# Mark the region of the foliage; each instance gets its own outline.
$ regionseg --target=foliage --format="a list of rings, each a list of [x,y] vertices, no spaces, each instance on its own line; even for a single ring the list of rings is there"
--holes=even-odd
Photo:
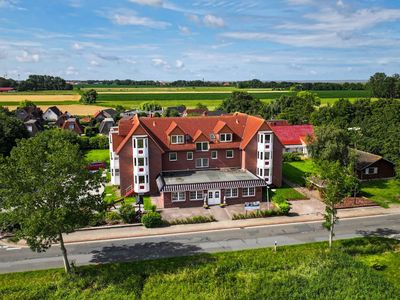
[[[127,224],[136,223],[136,214],[135,207],[132,205],[123,203],[119,208],[119,212],[120,216],[124,223],[129,223]]]
[[[0,107],[3,110],[0,110],[0,156],[7,156],[10,154],[11,150],[16,144],[18,140],[29,137],[29,134],[23,122],[10,113],[6,110]]]
[[[142,216],[141,221],[146,228],[149,228],[160,227],[164,225],[164,223],[161,216],[158,212],[147,212]]]
[[[301,154],[296,152],[285,152],[287,153],[283,153],[283,162],[288,162],[301,161]]]
[[[201,109],[208,110],[208,109],[207,105],[204,104],[200,102],[196,104],[196,108],[199,109]]]
[[[246,214],[239,213],[235,214],[232,216],[232,220],[248,219],[253,218],[261,218],[275,216],[281,216],[288,215],[290,210],[290,205],[286,199],[281,195],[278,195],[273,198],[273,202],[275,207],[275,209],[262,210],[257,210],[244,213]]]
[[[162,106],[159,104],[153,101],[154,102],[146,102],[141,104],[140,109],[146,111],[153,111],[162,110]]]
[[[122,217],[121,216],[118,212],[114,211],[109,211],[105,213],[105,219],[108,224],[113,225],[118,224],[122,221]]]
[[[156,205],[153,204],[150,197],[148,196],[144,196],[143,198],[144,210],[148,211],[152,211],[155,212],[156,210]]]
[[[170,108],[166,108],[168,109],[164,110],[163,115],[165,117],[179,117],[180,115],[178,111],[179,110],[177,110],[173,108],[172,109]]]
[[[82,150],[97,149],[108,149],[109,145],[108,137],[103,135],[97,135],[92,137],[82,136],[77,136],[77,142]]]
[[[90,137],[96,136],[99,132],[98,128],[89,126],[88,126],[84,128],[84,132],[85,136]]]
[[[246,92],[242,92],[234,91],[227,99],[223,100],[219,108],[220,109],[229,113],[240,112],[253,115],[259,115],[263,110],[264,105],[261,101],[253,96],[253,95]]]
[[[199,216],[194,216],[185,218],[177,219],[171,220],[173,221],[168,221],[168,224],[171,225],[189,224],[206,223],[210,222],[214,222],[217,220],[211,215],[207,216],[203,216],[201,215]]]
[[[97,99],[97,95],[98,97],[96,90],[92,89],[87,91],[86,91],[82,93],[81,97],[80,102],[84,104],[92,104],[96,103]]]
[[[78,146],[70,143],[66,135],[57,130],[50,130],[41,133],[30,139],[21,140],[0,166],[0,209],[4,209],[6,217],[12,225],[16,223],[21,225],[15,233],[18,239],[25,239],[31,249],[38,252],[45,251],[55,242],[60,242],[64,257],[66,271],[69,271],[69,266],[66,256],[66,251],[63,247],[62,233],[70,233],[81,227],[86,226],[93,212],[103,210],[101,196],[91,192],[99,189],[101,181],[100,176],[96,174],[92,175],[85,169],[85,161],[81,154]]]
[[[29,75],[28,79],[24,81],[20,81],[16,86],[18,91],[28,91],[51,90],[72,90],[73,88],[71,84],[67,84],[65,80],[59,77],[56,77],[44,75]]]
[[[106,223],[106,213],[103,211],[99,212],[97,212],[93,213],[89,220],[89,226],[93,227],[105,225]]]
[[[273,202],[274,204],[277,208],[279,215],[288,215],[290,211],[291,207],[289,202],[287,200],[282,194],[278,194],[273,198]]]
[[[369,80],[367,85],[371,91],[373,97],[382,98],[400,98],[400,75],[396,74],[392,76],[388,76],[384,73],[375,73]]]

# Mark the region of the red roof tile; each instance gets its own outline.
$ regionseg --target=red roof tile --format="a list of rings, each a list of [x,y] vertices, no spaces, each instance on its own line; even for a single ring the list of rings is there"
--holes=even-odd
[[[302,143],[302,139],[304,140],[306,136],[310,135],[313,136],[314,134],[314,130],[312,125],[286,125],[284,126],[271,126],[272,129],[284,146],[285,145],[301,145]]]

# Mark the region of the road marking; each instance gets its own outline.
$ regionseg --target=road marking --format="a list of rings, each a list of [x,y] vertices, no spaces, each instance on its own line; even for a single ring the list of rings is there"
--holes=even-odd
[[[9,247],[5,249],[7,250],[6,251],[20,250],[23,248],[19,247],[14,247],[16,248],[12,247],[14,248]]]

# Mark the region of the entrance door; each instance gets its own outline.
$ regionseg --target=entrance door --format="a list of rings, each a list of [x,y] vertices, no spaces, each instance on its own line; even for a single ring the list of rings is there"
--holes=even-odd
[[[208,205],[217,205],[221,203],[221,195],[220,190],[209,190],[208,193]]]

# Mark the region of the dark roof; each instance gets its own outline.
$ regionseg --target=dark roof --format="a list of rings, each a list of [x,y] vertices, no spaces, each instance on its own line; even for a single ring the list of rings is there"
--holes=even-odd
[[[105,118],[100,124],[99,128],[99,132],[103,134],[108,134],[110,130],[114,125],[115,124],[113,119],[111,118]]]
[[[357,170],[362,170],[366,168],[376,162],[382,159],[387,160],[385,159],[381,156],[367,152],[359,150],[355,150],[357,158],[357,162],[356,166]],[[390,163],[392,163],[393,162],[387,161]]]
[[[225,111],[221,110],[215,110],[213,111],[209,111],[207,112],[207,116],[217,116],[226,115],[227,113]]]
[[[175,110],[179,112],[181,114],[183,114],[186,109],[186,107],[184,106],[174,106],[170,107],[167,107],[167,110]]]
[[[107,117],[111,117],[111,118],[115,117],[118,113],[116,110],[109,108],[111,109],[105,109],[102,111],[105,115]]]
[[[57,106],[52,106],[50,107],[46,110],[50,110],[54,112],[57,116],[61,116],[62,114],[62,113],[58,108]]]

